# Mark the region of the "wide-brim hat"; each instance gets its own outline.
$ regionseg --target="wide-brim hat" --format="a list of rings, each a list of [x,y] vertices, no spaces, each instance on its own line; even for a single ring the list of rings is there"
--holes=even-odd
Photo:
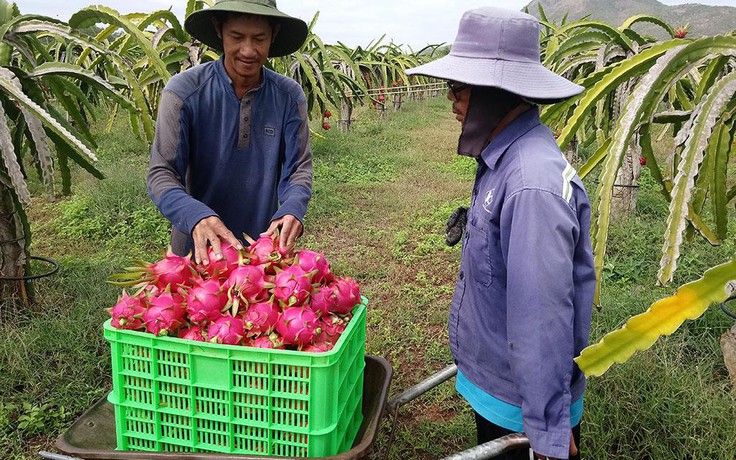
[[[208,46],[221,52],[223,51],[222,39],[218,36],[213,17],[219,12],[243,13],[270,17],[280,24],[280,28],[270,48],[269,57],[285,56],[298,50],[304,42],[308,33],[307,23],[302,20],[288,15],[278,10],[275,0],[217,0],[214,6],[191,13],[185,20],[185,30],[195,38]]]
[[[451,80],[477,86],[486,86],[499,88],[510,92],[536,103],[556,103],[583,92],[584,88],[549,70],[540,62],[539,45],[539,21],[534,17],[525,13],[490,7],[482,7],[465,12],[461,19],[456,38],[448,55],[433,61],[408,70],[407,75],[423,75],[446,80]]]

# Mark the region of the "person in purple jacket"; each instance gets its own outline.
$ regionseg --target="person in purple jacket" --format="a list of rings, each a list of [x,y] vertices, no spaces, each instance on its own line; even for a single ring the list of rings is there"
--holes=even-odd
[[[583,88],[546,69],[539,61],[539,22],[528,14],[487,7],[467,11],[460,21],[458,33],[449,55],[406,72],[447,80],[453,113],[462,124],[457,153],[477,159],[477,171],[469,210],[454,215],[454,222],[467,222],[462,242],[462,259],[449,317],[450,348],[458,369],[456,388],[474,410],[479,444],[513,432],[525,432],[536,458],[579,458],[580,428],[586,379],[573,360],[588,343],[596,278],[589,235],[591,210],[583,184],[556,144],[553,134],[540,120],[538,105],[561,101],[580,93]],[[507,459],[529,459],[527,449],[508,454]],[[456,236],[448,233],[448,243]]]
[[[193,251],[196,262],[208,264],[207,246],[211,245],[217,257],[221,258],[221,241],[243,248],[239,239],[244,233],[256,237],[264,232],[272,235],[280,229],[280,246],[291,247],[303,229],[303,220],[312,192],[312,155],[310,147],[306,97],[298,82],[263,67],[268,57],[287,55],[299,49],[308,35],[306,22],[278,11],[274,0],[217,0],[214,6],[190,14],[185,21],[185,28],[194,38],[222,53],[221,59],[196,66],[172,77],[164,88],[159,107],[147,178],[148,192],[155,205],[172,224],[171,245],[175,254],[184,255]]]

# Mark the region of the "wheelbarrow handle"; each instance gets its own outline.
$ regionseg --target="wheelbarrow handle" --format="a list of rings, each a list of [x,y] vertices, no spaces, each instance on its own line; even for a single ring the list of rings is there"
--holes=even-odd
[[[443,459],[444,460],[484,460],[493,458],[501,454],[514,450],[530,446],[526,435],[519,433],[513,433],[487,442],[469,449],[454,454]]]
[[[387,408],[391,414],[395,414],[398,409],[398,407],[420,396],[456,375],[457,373],[457,366],[454,364],[450,365],[419,383],[411,387],[392,399],[387,404]]]
[[[67,456],[67,455],[58,454],[46,451],[40,451],[39,454],[42,458],[50,460],[83,460],[83,459],[76,457]]]

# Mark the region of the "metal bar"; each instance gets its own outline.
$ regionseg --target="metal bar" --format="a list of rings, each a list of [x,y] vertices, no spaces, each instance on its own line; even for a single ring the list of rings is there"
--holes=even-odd
[[[514,433],[509,435],[493,440],[472,448],[465,450],[444,458],[443,460],[483,460],[490,459],[504,453],[521,448],[529,447],[528,439],[525,434]]]
[[[439,385],[457,374],[457,366],[453,364],[406,390],[396,397],[390,400],[387,404],[389,411],[393,413],[397,410],[399,406],[404,404],[414,399]]]
[[[40,450],[39,455],[43,458],[51,460],[84,460],[82,459],[77,457],[73,457],[65,455],[52,453],[52,452],[45,451],[41,451]]]

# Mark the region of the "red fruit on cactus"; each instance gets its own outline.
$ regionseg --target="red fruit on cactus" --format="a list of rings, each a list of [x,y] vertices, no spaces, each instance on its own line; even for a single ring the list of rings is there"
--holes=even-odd
[[[313,272],[311,279],[313,283],[325,283],[331,281],[332,276],[331,271],[331,267],[329,263],[322,252],[317,252],[309,250],[302,250],[297,253],[294,263],[300,266],[306,273]]]
[[[147,308],[145,301],[141,296],[137,296],[131,297],[123,290],[122,296],[114,306],[108,310],[112,316],[111,326],[121,329],[135,330],[142,329],[144,325],[142,317]]]
[[[322,126],[324,130],[329,130],[331,127],[330,123],[326,122],[324,122]]]
[[[242,317],[246,331],[246,335],[251,337],[270,334],[274,328],[280,316],[280,309],[273,302],[261,302],[249,305],[247,310]]]
[[[331,116],[331,112],[329,110],[325,110],[324,115],[325,118],[330,118]]]
[[[205,331],[199,326],[194,325],[185,329],[183,328],[178,331],[178,337],[182,339],[205,342]]]
[[[378,97],[378,100],[381,101],[381,102],[385,100],[385,96],[382,94],[381,93]]]
[[[304,346],[312,342],[315,336],[318,332],[318,317],[316,313],[309,308],[296,306],[284,309],[276,325],[276,331],[282,338],[285,344]]]
[[[360,302],[360,295],[358,283],[349,277],[341,278],[338,277],[332,284],[333,288],[335,291],[335,299],[332,312],[341,315],[349,314],[355,306]]]
[[[179,294],[173,294],[167,290],[149,299],[149,308],[144,312],[143,317],[147,331],[157,336],[164,336],[174,333],[185,324],[186,309],[182,304],[184,299]]]
[[[241,343],[245,335],[244,325],[242,320],[239,318],[227,315],[219,318],[210,324],[207,331],[207,341],[214,343],[233,345],[236,345]]]
[[[393,82],[392,85],[392,87],[398,87],[398,83],[397,82]]]
[[[214,321],[222,315],[221,313],[228,300],[227,294],[217,279],[211,279],[206,281],[201,279],[195,279],[193,288],[189,289],[186,299],[186,308],[190,323],[201,325]]]
[[[684,39],[687,35],[689,31],[688,32],[689,25],[684,25],[686,26],[681,26],[675,29],[674,33],[674,37],[678,39]]]
[[[640,155],[639,161],[641,166],[646,166],[647,162],[646,157],[645,157],[642,155]]]
[[[302,268],[297,265],[292,265],[276,274],[274,281],[274,285],[273,293],[275,298],[289,306],[301,305],[304,304],[313,290],[312,282],[310,278],[311,274],[306,273]]]

